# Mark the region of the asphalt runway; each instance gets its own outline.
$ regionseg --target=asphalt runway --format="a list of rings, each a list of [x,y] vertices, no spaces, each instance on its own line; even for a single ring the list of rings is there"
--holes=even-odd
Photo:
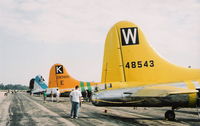
[[[51,98],[48,98],[46,103],[43,102],[43,97],[35,96],[31,96],[25,93],[17,93],[15,94],[10,94],[7,96],[2,96],[0,103],[0,126],[55,126],[53,125],[60,126],[74,126],[72,125],[79,126],[134,126],[147,126],[145,125],[158,126],[162,125],[167,126],[190,126],[188,125],[196,126],[200,126],[200,120],[197,114],[197,109],[193,108],[194,109],[188,108],[183,108],[176,111],[176,121],[168,121],[164,119],[164,114],[166,110],[171,109],[166,107],[158,108],[144,108],[122,107],[98,107],[94,106],[90,103],[83,103],[81,106],[79,117],[78,119],[71,119],[69,115],[70,111],[70,105],[69,98],[65,98],[61,97],[59,103],[55,102],[51,102]],[[107,110],[107,113],[104,111]]]

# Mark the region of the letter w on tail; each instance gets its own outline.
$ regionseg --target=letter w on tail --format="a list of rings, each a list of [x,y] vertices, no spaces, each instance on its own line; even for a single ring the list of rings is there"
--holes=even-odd
[[[136,27],[132,27],[130,28],[121,28],[121,34],[122,42],[122,46],[130,45],[134,45],[139,44],[138,32],[138,28]]]

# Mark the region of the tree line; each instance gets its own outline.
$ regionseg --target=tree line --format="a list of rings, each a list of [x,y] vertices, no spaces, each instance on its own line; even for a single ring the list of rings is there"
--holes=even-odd
[[[10,90],[8,89],[13,90],[28,90],[28,87],[23,85],[17,84],[11,84],[3,85],[5,84],[0,84],[0,90]]]

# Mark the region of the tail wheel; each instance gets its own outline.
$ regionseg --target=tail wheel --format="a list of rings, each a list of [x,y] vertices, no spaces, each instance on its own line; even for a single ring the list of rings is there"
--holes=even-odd
[[[168,110],[165,114],[165,118],[169,120],[170,121],[174,121],[175,119],[175,114],[173,110]]]

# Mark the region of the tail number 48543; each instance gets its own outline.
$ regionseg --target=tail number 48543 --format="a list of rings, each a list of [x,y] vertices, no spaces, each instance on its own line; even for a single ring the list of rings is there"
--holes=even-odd
[[[130,68],[137,68],[150,67],[154,67],[155,65],[154,64],[154,60],[150,60],[148,61],[137,61],[127,62],[125,66],[125,67],[129,69]]]

